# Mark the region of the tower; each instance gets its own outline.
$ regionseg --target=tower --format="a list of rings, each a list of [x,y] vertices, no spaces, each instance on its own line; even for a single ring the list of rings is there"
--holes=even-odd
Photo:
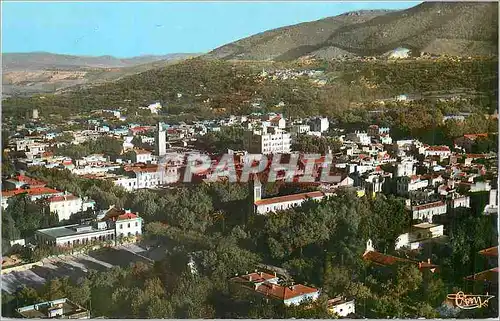
[[[166,132],[163,128],[163,123],[159,122],[157,126],[157,131],[155,139],[155,151],[157,156],[160,157],[164,156],[166,153]]]
[[[252,180],[253,194],[253,201],[254,203],[259,200],[261,200],[262,194],[262,185],[259,180],[257,176],[258,175],[254,175],[254,179]]]

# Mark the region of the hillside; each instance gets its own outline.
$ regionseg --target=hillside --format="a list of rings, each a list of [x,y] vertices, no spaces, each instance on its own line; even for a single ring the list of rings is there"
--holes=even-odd
[[[155,61],[176,59],[192,55],[184,53],[155,56],[156,55],[147,55],[129,58],[118,58],[111,56],[79,56],[56,54],[44,52],[32,52],[30,53],[6,53],[2,54],[2,67],[4,72],[19,71],[28,71],[50,69],[62,69],[66,70],[86,68],[119,68],[128,67],[155,62]]]
[[[220,47],[207,54],[210,58],[257,60],[291,60],[306,56],[328,59],[346,56],[371,56],[380,55],[400,47],[411,49],[414,53],[427,52],[433,54],[444,54],[462,56],[496,55],[498,50],[498,3],[494,2],[485,3],[461,2],[448,3],[444,2],[426,2],[409,9],[400,11],[363,11],[345,14],[316,21],[270,30]]]
[[[175,115],[191,115],[197,117],[209,117],[222,113],[245,114],[257,111],[284,112],[288,115],[298,116],[322,114],[334,116],[356,104],[373,102],[374,100],[390,98],[400,94],[406,94],[415,97],[436,96],[459,92],[471,93],[478,97],[473,104],[477,108],[491,110],[496,109],[498,76],[497,71],[498,61],[494,59],[466,59],[459,61],[445,59],[404,61],[346,61],[342,63],[320,60],[313,62],[281,62],[205,60],[199,57],[186,60],[163,68],[153,69],[112,82],[107,82],[99,86],[80,88],[61,94],[8,99],[3,101],[3,116],[23,116],[25,110],[37,107],[42,115],[58,114],[67,117],[97,109],[122,108],[129,115],[137,115],[141,122],[150,116],[137,108],[155,102],[161,102],[165,107],[163,117]]]
[[[172,54],[161,56],[142,56],[123,59],[108,56],[92,57],[63,55],[48,53],[5,53],[2,58],[3,73],[2,78],[2,89],[3,95],[24,95],[38,93],[50,93],[80,85],[95,85],[107,81],[115,80],[125,76],[136,74],[154,68],[164,67],[168,65],[196,55],[197,54]]]

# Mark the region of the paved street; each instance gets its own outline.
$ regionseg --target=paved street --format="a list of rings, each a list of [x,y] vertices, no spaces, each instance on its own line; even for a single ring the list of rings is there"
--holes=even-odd
[[[104,271],[114,266],[126,267],[133,263],[141,261],[146,263],[151,261],[137,253],[143,252],[145,250],[135,245],[128,245],[124,246],[119,246],[115,248],[109,248],[103,249],[86,254],[80,254],[68,256],[61,258],[43,259],[44,266],[35,267],[30,270],[19,272],[12,272],[2,276],[2,290],[10,293],[15,292],[18,287],[24,284],[37,288],[42,286],[49,280],[56,278],[61,278],[66,276],[75,281],[82,277],[90,270]]]

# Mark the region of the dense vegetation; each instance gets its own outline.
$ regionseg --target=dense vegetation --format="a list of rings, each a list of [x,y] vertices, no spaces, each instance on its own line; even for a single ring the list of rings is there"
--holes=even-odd
[[[97,109],[118,108],[131,108],[130,115],[134,115],[138,107],[158,100],[165,106],[167,114],[192,113],[199,115],[207,115],[221,108],[230,113],[246,113],[252,110],[250,103],[256,99],[262,99],[261,106],[264,110],[273,109],[282,101],[286,104],[279,108],[289,116],[324,114],[333,114],[350,108],[350,102],[369,101],[380,98],[389,98],[398,94],[420,94],[432,92],[447,93],[455,90],[479,92],[486,96],[485,101],[490,108],[496,97],[498,77],[497,72],[497,59],[477,59],[458,62],[448,60],[400,62],[338,62],[318,61],[308,66],[295,62],[271,65],[256,62],[238,63],[205,60],[200,58],[195,58],[168,67],[149,71],[123,79],[119,81],[88,89],[82,89],[68,94],[36,96],[29,98],[10,98],[3,102],[3,116],[20,115],[24,116],[24,112],[36,106],[44,116],[54,113],[69,115],[73,112],[83,112]],[[262,68],[298,68],[316,69],[324,70],[329,82],[324,86],[313,86],[303,76],[296,79],[278,80],[260,78],[259,74]]]
[[[13,296],[3,297],[4,310],[11,311],[16,302],[33,302],[42,298],[50,298],[50,294],[69,297],[91,309],[94,316],[121,317],[173,317],[208,318],[243,317],[256,318],[299,317],[324,318],[325,314],[324,297],[310,310],[296,309],[284,310],[282,306],[264,303],[228,287],[228,279],[236,274],[252,270],[261,262],[283,267],[293,276],[294,281],[321,287],[325,296],[352,295],[357,298],[357,312],[368,317],[436,317],[435,307],[440,306],[446,294],[464,286],[462,278],[484,268],[476,251],[497,244],[494,218],[480,214],[483,201],[473,202],[474,210],[451,214],[442,219],[452,220],[449,245],[432,247],[423,251],[415,260],[431,259],[440,266],[440,274],[421,273],[414,265],[395,266],[385,273],[367,265],[361,258],[368,237],[374,241],[375,248],[382,252],[393,253],[395,239],[411,225],[402,198],[380,195],[374,199],[357,197],[347,190],[322,202],[309,201],[300,207],[265,216],[250,216],[249,195],[247,185],[219,183],[180,187],[167,193],[158,191],[142,190],[132,194],[105,186],[88,188],[88,182],[56,170],[37,169],[37,177],[50,180],[52,184],[74,184],[82,190],[94,190],[93,197],[101,197],[100,202],[116,203],[139,213],[145,221],[145,235],[151,241],[163,243],[169,249],[167,257],[153,266],[138,265],[122,269],[116,268],[104,273],[91,273],[77,284],[63,280],[53,280],[46,285],[52,289],[25,289]],[[187,263],[191,257],[196,263],[196,272],[191,273]],[[469,233],[472,226],[478,231],[474,234]],[[109,305],[109,297],[115,303]]]

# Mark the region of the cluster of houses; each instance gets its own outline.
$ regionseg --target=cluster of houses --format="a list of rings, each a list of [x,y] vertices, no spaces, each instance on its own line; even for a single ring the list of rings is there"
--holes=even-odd
[[[406,249],[417,250],[432,242],[447,242],[447,237],[441,219],[443,215],[471,207],[471,195],[475,193],[489,193],[488,201],[484,206],[483,215],[496,215],[498,210],[497,181],[496,154],[470,154],[470,145],[482,134],[466,135],[456,141],[453,149],[448,146],[431,146],[414,139],[398,140],[392,138],[390,128],[372,125],[364,129],[347,133],[331,128],[331,122],[325,117],[288,120],[281,114],[254,114],[245,116],[232,116],[222,119],[170,125],[159,123],[155,126],[125,125],[112,129],[101,121],[89,120],[88,125],[94,129],[65,132],[72,137],[71,143],[56,140],[61,133],[56,133],[50,128],[37,128],[25,135],[17,134],[10,138],[6,151],[16,156],[15,166],[18,171],[16,175],[2,178],[2,208],[7,209],[11,197],[24,193],[34,200],[47,200],[51,212],[57,213],[60,221],[67,220],[74,214],[99,208],[92,200],[55,189],[23,172],[34,166],[69,170],[74,174],[85,178],[107,180],[128,191],[156,188],[177,184],[187,170],[189,154],[206,154],[214,164],[224,156],[219,153],[209,153],[197,144],[199,137],[233,126],[243,130],[241,151],[227,150],[234,160],[236,176],[240,177],[248,155],[260,154],[268,156],[268,166],[249,181],[252,190],[250,203],[256,215],[264,215],[298,206],[310,199],[318,201],[333,196],[339,188],[350,188],[360,196],[376,197],[380,194],[394,194],[404,198],[407,212],[414,222],[409,229],[395,240],[395,250]],[[142,234],[142,220],[138,214],[115,207],[99,212],[95,219],[82,223],[38,230],[34,235],[38,244],[69,247],[97,242],[115,242],[122,237],[136,238]],[[234,277],[232,283],[270,299],[282,301],[286,306],[306,300],[317,300],[320,290],[304,285],[284,285],[276,275],[257,272]],[[54,155],[53,148],[62,144],[77,144],[108,135],[124,142],[121,155],[87,155],[79,159],[72,159],[66,155]],[[276,197],[265,197],[261,183],[273,176],[277,181],[300,182],[306,171],[312,172],[314,190]],[[294,140],[306,136],[336,138],[341,149],[326,149],[319,158],[310,159],[304,152],[292,148]],[[369,239],[364,259],[382,267],[404,261],[435,273],[440,269],[429,261],[422,262],[388,255],[377,252]],[[354,301],[337,297],[329,302],[330,310],[340,316],[354,314]],[[193,182],[228,180],[227,175],[211,168],[193,174]],[[123,117],[118,111],[101,111],[119,120]],[[273,167],[275,155],[280,155],[282,167]],[[156,104],[145,107],[154,113],[160,109],[161,105]],[[292,159],[298,160],[292,171],[290,165]],[[327,181],[322,179],[325,172],[330,175]]]

